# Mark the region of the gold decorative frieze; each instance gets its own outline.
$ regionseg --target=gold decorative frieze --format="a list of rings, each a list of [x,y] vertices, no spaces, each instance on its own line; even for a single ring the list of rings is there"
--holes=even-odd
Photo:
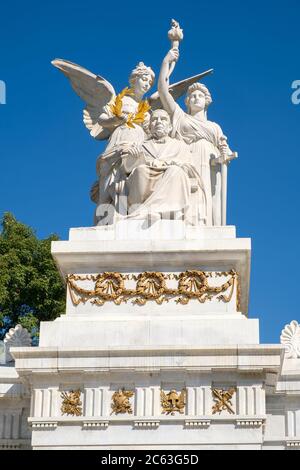
[[[133,303],[140,305],[144,305],[149,301],[154,301],[159,305],[172,299],[177,303],[184,305],[193,299],[203,303],[211,300],[215,297],[220,301],[227,303],[231,301],[236,286],[237,306],[239,305],[239,295],[238,274],[233,270],[226,272],[207,272],[196,270],[188,270],[181,273],[144,272],[137,275],[131,274],[123,274],[115,272],[106,272],[95,275],[81,275],[71,274],[67,276],[67,282],[71,298],[74,305],[78,305],[89,301],[93,304],[102,305],[106,302],[113,302],[118,305],[131,299]],[[221,277],[226,277],[225,282],[219,284],[217,280]]]
[[[163,391],[161,391],[161,399],[162,413],[165,414],[169,414],[174,415],[176,411],[183,415],[186,402],[186,389],[181,389],[183,390],[179,393],[178,394],[176,390],[172,390],[168,393],[167,394]]]
[[[81,397],[81,393],[80,389],[75,391],[71,390],[70,392],[62,392],[61,394],[61,398],[63,399],[61,407],[61,411],[63,415],[65,414],[75,416],[82,416],[82,403],[80,397]]]
[[[231,388],[227,390],[223,389],[218,389],[216,388],[212,389],[213,398],[215,402],[215,404],[212,408],[212,412],[213,414],[217,413],[221,414],[222,411],[227,411],[231,414],[235,414],[231,400],[236,390],[234,387]]]
[[[123,388],[115,392],[112,396],[112,405],[111,403],[112,413],[118,414],[121,413],[126,413],[131,414],[133,413],[132,406],[129,399],[134,395],[134,391],[127,391]]]

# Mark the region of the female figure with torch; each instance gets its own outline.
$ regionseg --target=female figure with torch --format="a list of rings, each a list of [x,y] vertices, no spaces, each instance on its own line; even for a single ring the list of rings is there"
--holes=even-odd
[[[172,118],[173,132],[172,136],[189,144],[193,159],[193,163],[201,176],[204,182],[207,205],[205,225],[226,225],[227,164],[231,159],[236,158],[236,154],[231,152],[227,144],[227,140],[220,126],[207,119],[207,110],[212,101],[210,93],[206,86],[200,83],[194,83],[188,89],[185,101],[187,112],[183,111],[176,102],[169,91],[169,78],[179,57],[178,47],[180,38],[176,32],[181,31],[177,22],[169,33],[173,48],[167,54],[162,63],[158,85],[159,95],[164,108]]]

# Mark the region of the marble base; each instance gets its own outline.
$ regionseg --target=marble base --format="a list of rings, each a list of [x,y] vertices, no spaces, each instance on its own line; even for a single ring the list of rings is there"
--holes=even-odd
[[[234,227],[184,227],[182,223],[162,221],[143,232],[139,221],[126,221],[113,226],[71,229],[69,241],[53,242],[52,253],[63,278],[73,274],[74,286],[68,285],[66,313],[52,322],[41,322],[40,347],[11,348],[19,380],[31,386],[30,422],[33,449],[103,449],[107,450],[162,449],[236,449],[297,448],[300,433],[298,429],[299,389],[300,364],[294,364],[282,371],[284,352],[283,345],[259,345],[259,327],[257,319],[247,319],[251,245],[250,239],[236,239]],[[161,273],[172,292],[169,298],[158,301],[147,299],[139,305],[136,301],[137,277],[146,272]],[[209,299],[190,298],[180,301],[178,278],[180,274],[192,270],[203,271],[213,294]],[[119,273],[131,294],[120,302],[104,299],[94,292],[101,292],[104,272]],[[166,414],[161,403],[161,392],[180,391],[186,389],[186,402],[183,413]],[[123,389],[131,392],[132,413],[114,413],[112,407],[113,395]],[[78,415],[64,415],[62,406],[65,394],[80,390],[80,411]],[[216,397],[213,390],[233,390],[229,408],[215,412]],[[220,296],[219,285],[234,286]],[[234,283],[229,283],[231,269],[235,272]],[[105,293],[115,288],[104,283]],[[100,298],[101,306],[91,302]],[[203,278],[198,283],[196,290],[203,285]],[[286,436],[285,422],[289,422]]]
[[[64,280],[70,274],[86,275],[107,272],[114,272],[137,275],[146,271],[178,274],[187,270],[200,270],[212,272],[221,272],[234,270],[238,273],[240,290],[239,306],[238,310],[247,315],[248,306],[250,267],[251,243],[249,239],[243,239],[235,238],[235,227],[198,227],[198,236],[194,238],[166,239],[147,238],[143,239],[135,238],[135,231],[131,235],[131,239],[120,239],[116,242],[115,238],[110,239],[108,235],[110,233],[117,237],[117,229],[102,227],[88,227],[90,228],[70,229],[70,241],[60,241],[52,243],[52,255]],[[118,305],[118,311],[124,315],[130,314],[134,308],[130,303]],[[82,305],[74,309],[68,296],[67,309],[67,314],[78,312],[83,313]],[[207,313],[206,305],[197,302],[193,308]],[[172,310],[171,303],[159,306],[159,312]],[[217,302],[208,308],[213,312],[217,312],[221,309]],[[87,302],[84,308],[86,314],[93,314]],[[106,303],[105,309],[115,310],[114,305]],[[232,311],[238,311],[236,303],[230,307]],[[172,235],[172,225],[169,221],[168,230]],[[153,308],[157,310],[158,306],[152,301]],[[228,308],[224,308],[223,312],[228,312]],[[190,309],[185,305],[185,312]],[[133,225],[137,221],[131,221]],[[180,310],[180,304],[176,308]]]
[[[100,226],[77,228],[71,228],[69,234],[69,241],[85,241],[108,240],[170,240],[221,239],[236,238],[236,230],[235,226],[214,226],[210,227],[200,226],[187,226],[183,221],[161,220],[155,222],[152,226],[145,228],[142,220],[126,220],[118,221],[115,225],[105,226]]]
[[[112,346],[129,348],[134,347],[151,347],[172,346],[173,348],[185,346],[194,347],[223,344],[228,345],[254,345],[259,343],[259,327],[258,320],[254,319],[249,320],[241,315],[235,318],[223,319],[222,315],[206,319],[188,315],[177,317],[138,317],[109,319],[111,317],[88,319],[81,317],[62,316],[53,322],[42,322],[40,333],[40,347],[90,348],[107,347]]]

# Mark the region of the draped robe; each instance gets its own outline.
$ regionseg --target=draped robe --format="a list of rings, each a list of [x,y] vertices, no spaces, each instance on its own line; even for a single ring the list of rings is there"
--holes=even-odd
[[[162,142],[152,138],[142,144],[143,151],[141,156],[135,159],[124,160],[124,167],[128,174],[126,182],[130,218],[143,218],[147,215],[157,218],[170,218],[179,216],[189,222],[195,214],[198,219],[206,219],[207,215],[206,201],[203,181],[195,167],[191,162],[191,154],[188,146],[181,140],[173,139],[167,136]],[[196,185],[197,197],[191,203],[192,182]]]
[[[171,135],[177,139],[181,139],[189,146],[192,156],[192,162],[198,172],[202,178],[207,202],[207,216],[206,225],[221,225],[221,164],[212,164],[216,158],[220,157],[219,146],[220,140],[223,136],[223,132],[219,125],[211,121],[202,121],[186,113],[176,103],[176,107],[172,117],[172,123],[173,129]]]

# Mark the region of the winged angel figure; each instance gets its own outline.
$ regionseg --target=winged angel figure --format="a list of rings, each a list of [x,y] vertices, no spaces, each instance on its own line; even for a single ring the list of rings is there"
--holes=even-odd
[[[83,121],[93,138],[100,140],[109,140],[104,152],[97,159],[97,173],[98,179],[91,189],[91,198],[97,205],[95,220],[96,225],[106,225],[114,222],[118,214],[125,215],[127,210],[126,205],[125,183],[125,175],[122,171],[122,154],[132,146],[141,144],[147,139],[150,111],[162,107],[158,92],[151,95],[147,100],[143,100],[144,95],[148,92],[154,83],[155,75],[152,69],[140,62],[131,73],[129,79],[130,86],[125,88],[118,94],[111,83],[101,76],[93,73],[79,65],[63,59],[56,59],[51,63],[62,72],[70,81],[72,87],[79,97],[85,102],[86,106],[83,112]],[[176,102],[187,90],[190,85],[212,72],[212,69],[181,81],[169,86],[169,91]]]

